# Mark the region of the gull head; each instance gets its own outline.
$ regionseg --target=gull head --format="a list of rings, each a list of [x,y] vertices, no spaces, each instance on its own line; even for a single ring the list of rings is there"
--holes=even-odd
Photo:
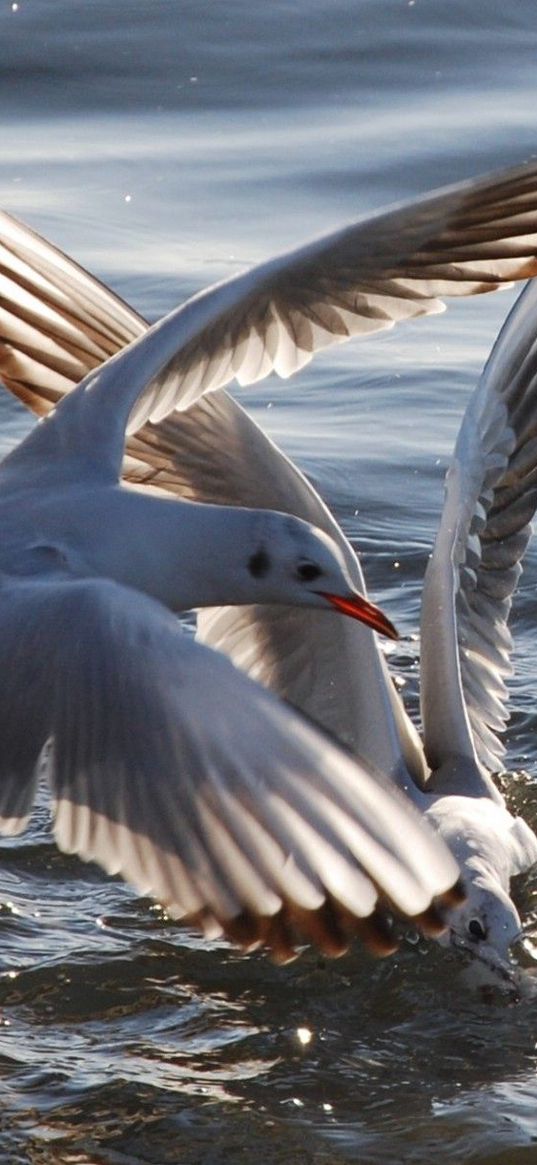
[[[75,488],[27,490],[24,507],[13,505],[10,497],[1,509],[3,537],[0,547],[0,571],[47,575],[61,570],[77,577],[103,577],[145,593],[174,611],[213,606],[276,604],[339,611],[394,639],[398,634],[386,616],[357,589],[350,576],[342,551],[332,537],[298,517],[269,510],[202,504],[152,496],[117,486],[90,488],[77,482]]]
[[[483,874],[468,875],[469,871],[463,871],[463,882],[467,897],[463,907],[458,909],[446,918],[448,928],[438,941],[443,945],[450,946],[469,957],[472,961],[476,960],[490,973],[488,977],[491,982],[514,982],[517,969],[511,957],[511,948],[522,939],[522,924],[517,910],[507,891],[494,879]]]
[[[448,913],[446,917],[447,930],[437,941],[464,954],[470,960],[488,971],[488,981],[513,982],[518,970],[511,954],[512,947],[523,938],[520,916],[509,894],[511,878],[530,866],[535,857],[535,838],[526,825],[511,815],[504,804],[487,796],[477,797],[447,794],[439,797],[431,797],[425,816],[438,830],[459,864],[466,900],[462,907]]]
[[[379,608],[358,591],[351,581],[342,553],[333,539],[319,529],[299,519],[276,513],[259,511],[258,518],[254,523],[254,545],[249,545],[243,564],[248,594],[247,603],[274,603],[336,611],[356,619],[390,638],[398,638],[394,626]]]

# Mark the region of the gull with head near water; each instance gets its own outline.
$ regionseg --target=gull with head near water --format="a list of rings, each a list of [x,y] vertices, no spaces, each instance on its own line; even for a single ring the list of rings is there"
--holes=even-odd
[[[424,746],[431,773],[423,793],[414,787],[412,799],[438,829],[459,861],[468,896],[464,908],[450,919],[448,938],[455,947],[473,955],[498,975],[510,975],[509,953],[512,945],[523,937],[520,916],[510,896],[510,878],[528,871],[537,861],[537,836],[521,817],[513,817],[489,774],[504,768],[505,746],[498,737],[508,719],[506,678],[512,673],[511,657],[512,643],[508,621],[537,502],[537,283],[528,283],[507,318],[465,412],[446,480],[446,497],[434,550],[426,571],[421,615],[421,698]]]
[[[301,599],[281,589],[272,549],[282,517],[249,516],[257,535],[242,564],[248,585],[227,596],[213,552],[199,507],[186,507],[185,530],[179,530],[177,503],[118,489],[126,426],[129,430],[123,473],[128,481],[206,504],[284,510],[325,531],[324,549],[347,575],[346,592],[364,593],[359,560],[311,485],[222,388],[233,378],[249,384],[272,370],[289,376],[323,346],[442,308],[438,295],[476,294],[537,271],[537,167],[531,165],[456,187],[362,222],[201,293],[148,331],[144,321],[66,257],[8,215],[0,219],[2,286],[0,374],[8,387],[43,417],[66,394],[66,402],[3,464],[0,500],[8,529],[5,658],[20,661],[2,715],[7,737],[30,654],[51,652],[46,675],[63,676],[52,722],[43,714],[39,742],[53,736],[51,759],[59,844],[121,871],[183,914],[247,942],[264,940],[282,956],[292,951],[291,923],[335,954],[346,947],[348,919],[375,910],[374,885],[405,914],[419,914],[454,881],[443,848],[421,850],[421,833],[412,816],[413,834],[400,825],[406,811],[366,769],[371,764],[417,799],[422,814],[437,806],[434,825],[453,842],[453,819],[427,784],[429,761],[441,776],[450,763],[452,737],[439,727],[435,750],[426,724],[425,752],[388,678],[375,638],[366,627],[321,609],[319,563],[309,547]],[[447,703],[468,718],[476,669],[462,688],[457,625],[448,601],[440,610],[431,581],[425,599],[437,612],[423,632],[425,718],[437,719],[442,684],[455,693]],[[360,769],[334,754],[333,747],[218,659],[187,643],[157,600],[166,607],[213,606],[198,616],[198,637],[219,649],[363,758]],[[3,824],[18,829],[29,810],[35,745],[18,734],[4,785]],[[473,806],[481,798],[505,814],[471,737],[471,773],[445,795]],[[185,755],[177,789],[186,821],[177,825],[170,779],[158,780],[148,814],[145,766],[166,767],[180,745]],[[184,539],[193,538],[206,576],[176,597]],[[243,521],[240,509],[207,519],[226,560],[232,527]],[[412,862],[412,878],[430,878],[418,901],[393,892],[403,862]],[[210,716],[195,714],[196,739],[185,728],[202,692],[218,709],[226,691],[231,694],[206,740]],[[491,933],[478,942],[476,914],[449,927],[477,955]],[[117,728],[114,718],[96,746],[95,725],[114,701],[132,714]],[[458,846],[472,906],[480,875]],[[369,889],[368,907],[355,896],[357,874],[346,847],[356,856]],[[47,702],[35,668],[26,704],[34,710]],[[432,666],[439,618],[445,674],[439,679]],[[125,528],[142,514],[148,545],[138,545]],[[334,771],[346,766],[345,795],[332,771],[333,793],[326,784],[327,749]],[[180,687],[190,692],[190,705],[177,697],[160,707],[155,695]],[[237,785],[227,786],[233,741],[240,742]],[[242,768],[259,766],[263,745],[271,759],[254,778],[257,796]],[[454,603],[459,576],[439,571]],[[150,755],[161,723],[164,748],[157,765]],[[193,772],[203,758],[210,771],[196,787]],[[521,823],[521,860],[526,865],[531,848]],[[327,851],[336,871],[329,886],[323,879]],[[492,431],[508,424],[508,406],[503,403]],[[28,514],[48,538],[29,538]],[[96,482],[111,504],[95,507]],[[486,487],[501,464],[492,452]],[[370,854],[374,818],[376,866],[367,865]],[[502,458],[514,446],[499,435]],[[366,821],[361,799],[373,796]],[[76,627],[73,650],[64,627]],[[288,785],[283,795],[272,767]],[[246,725],[236,713],[243,697]],[[460,506],[473,504],[470,486]],[[480,496],[480,522],[489,513]],[[180,835],[167,835],[168,819]]]

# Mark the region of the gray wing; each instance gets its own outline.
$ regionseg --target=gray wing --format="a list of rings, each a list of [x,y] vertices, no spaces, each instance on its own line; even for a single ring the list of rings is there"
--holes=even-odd
[[[198,612],[198,637],[231,657],[238,666],[312,718],[352,750],[395,779],[412,773],[421,784],[425,773],[422,746],[392,684],[374,635],[358,624],[299,608],[257,606],[220,608]],[[176,469],[177,479],[186,478],[185,486],[197,500],[271,508],[292,513],[325,530],[339,544],[353,584],[366,591],[359,560],[331,513],[298,468],[277,448],[226,393],[220,392],[204,399],[197,405],[160,426],[161,438]]]
[[[380,949],[391,944],[369,920],[387,900],[406,915],[421,916],[436,896],[448,901],[458,872],[451,855],[399,796],[220,656],[184,636],[172,615],[144,596],[103,580],[72,582],[42,579],[5,582],[0,590],[0,666],[4,679],[0,709],[0,826],[6,833],[22,829],[31,807],[39,758],[48,747],[48,775],[56,805],[55,833],[60,847],[96,861],[162,901],[173,916],[189,919],[208,932],[222,931],[244,945],[266,943],[279,958],[293,954],[295,929],[332,955],[344,950],[355,922]]]
[[[507,720],[505,679],[512,673],[510,658],[512,643],[508,625],[512,596],[521,571],[521,561],[531,533],[531,522],[537,502],[537,287],[531,282],[519,298],[500,333],[464,416],[446,483],[446,498],[435,548],[427,570],[423,598],[421,680],[425,748],[431,768],[438,769],[451,754],[477,760],[491,772],[502,767],[504,748],[499,736]]]
[[[537,164],[533,163],[480,180],[464,183],[340,230],[200,293],[156,325],[90,378],[72,407],[70,441],[74,442],[73,418],[78,414],[80,447],[87,445],[88,425],[100,409],[99,439],[105,446],[102,460],[120,462],[125,428],[137,432],[148,419],[158,421],[175,409],[187,409],[206,392],[221,388],[236,378],[242,384],[254,383],[273,370],[287,377],[310,360],[315,352],[351,336],[390,327],[397,320],[440,310],[439,296],[469,294],[491,290],[507,280],[526,277],[536,271]],[[9,384],[16,391],[18,379],[28,391],[27,343],[21,341],[20,321],[25,319],[15,288],[3,326],[5,347],[12,355]]]
[[[143,319],[73,261],[27,226],[0,211],[0,378],[20,400],[40,416],[44,415],[92,369],[146,331],[147,325]]]

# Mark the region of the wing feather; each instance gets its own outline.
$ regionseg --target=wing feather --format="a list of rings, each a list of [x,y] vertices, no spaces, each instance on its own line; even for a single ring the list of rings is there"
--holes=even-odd
[[[106,431],[109,445],[119,458],[126,422],[133,433],[149,419],[162,419],[165,408],[188,409],[203,393],[224,387],[236,376],[242,384],[255,382],[273,369],[285,378],[304,365],[318,350],[353,336],[389,327],[399,319],[442,310],[441,295],[471,295],[496,288],[504,282],[533,275],[537,269],[537,164],[531,164],[453,187],[361,221],[202,292],[158,324],[127,353],[92,379],[92,394],[78,397],[87,433],[87,408],[102,406],[102,394],[112,406]],[[0,226],[4,239],[0,259],[9,290],[2,336],[8,367],[3,372],[7,385],[26,402],[36,404],[29,359],[22,337],[27,297],[34,295],[33,318],[72,357],[72,324],[84,333],[83,357],[96,367],[95,347],[106,347],[111,332],[118,347],[142,332],[144,325],[116,300],[110,330],[105,329],[100,291],[91,292],[62,255],[4,215]],[[41,285],[31,289],[31,273],[34,266]],[[62,325],[50,323],[50,310],[60,314]],[[63,362],[57,348],[45,360]],[[233,350],[229,364],[224,354]]]
[[[147,597],[103,580],[72,582],[44,578],[3,583],[0,589],[0,665],[4,679],[0,709],[0,828],[23,827],[34,794],[35,770],[47,746],[47,773],[56,805],[55,831],[59,847],[95,861],[160,899],[172,915],[239,938],[245,946],[265,941],[279,957],[290,955],[289,926],[331,953],[340,953],[348,943],[350,917],[360,923],[389,902],[405,914],[419,917],[437,896],[448,898],[458,870],[447,850],[394,789],[347,755],[217,654],[185,637],[173,616]]]
[[[425,746],[430,765],[438,770],[451,754],[477,761],[493,772],[501,767],[505,747],[498,735],[507,721],[505,680],[512,672],[510,657],[512,642],[507,624],[513,593],[522,570],[521,561],[531,534],[531,523],[536,505],[537,443],[535,439],[537,408],[537,288],[530,283],[515,305],[498,338],[463,420],[447,479],[445,504],[434,552],[426,575],[422,616],[422,702]]]

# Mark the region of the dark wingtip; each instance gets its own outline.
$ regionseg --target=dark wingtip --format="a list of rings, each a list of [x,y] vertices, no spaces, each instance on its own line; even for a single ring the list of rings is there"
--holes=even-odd
[[[427,910],[416,916],[413,920],[426,937],[436,937],[443,933],[446,929],[446,923],[445,914],[440,906],[433,904]]]
[[[417,916],[414,920],[426,936],[435,937],[444,932],[449,924],[447,916],[448,912],[461,906],[466,901],[466,894],[462,880],[458,879],[454,886],[435,899],[427,910]]]
[[[460,877],[453,886],[441,896],[440,900],[443,905],[448,908],[460,907],[466,900],[467,896],[464,884]]]
[[[378,909],[366,919],[360,921],[356,928],[356,932],[358,936],[370,952],[377,957],[385,957],[395,953],[399,946],[399,940],[396,934],[392,920],[385,913]]]
[[[338,958],[346,953],[354,938],[358,938],[375,957],[383,957],[393,954],[399,948],[399,938],[389,904],[379,902],[372,914],[365,918],[358,918],[340,902],[328,894],[320,907],[315,910],[308,910],[290,901],[284,901],[280,910],[272,916],[260,916],[246,909],[231,919],[217,920],[228,940],[246,951],[265,948],[274,962],[284,964],[296,959],[303,944],[310,944],[328,958]],[[450,889],[437,897],[426,910],[414,917],[413,921],[426,936],[435,938],[446,930],[447,912],[461,905],[465,898],[464,888],[460,878]],[[203,918],[188,920],[203,928]]]

